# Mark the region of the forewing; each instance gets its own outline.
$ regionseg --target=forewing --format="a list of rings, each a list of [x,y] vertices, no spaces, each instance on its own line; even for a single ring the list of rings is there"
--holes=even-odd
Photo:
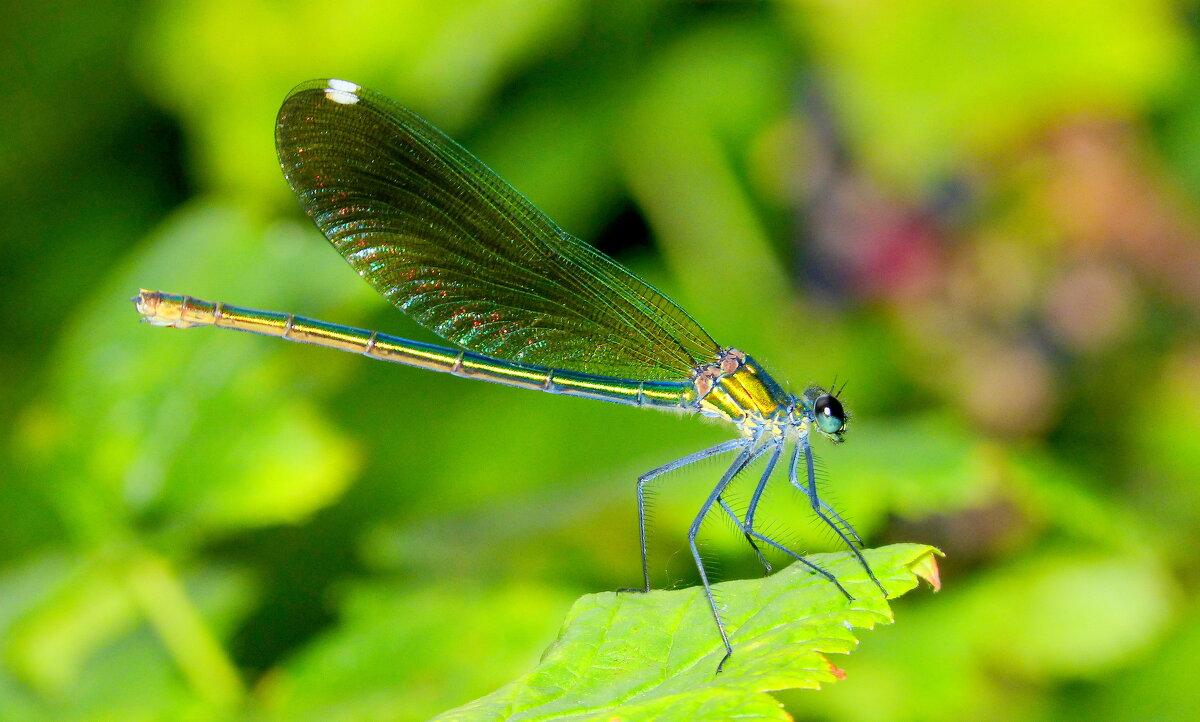
[[[604,255],[565,232],[465,149],[415,114],[379,94],[344,81],[318,79],[297,87],[285,100],[278,117],[275,139],[283,172],[306,212],[350,265],[388,300],[443,338],[472,351],[502,359],[627,378],[661,380],[686,379],[696,366],[713,362],[719,348],[706,332],[672,301]]]

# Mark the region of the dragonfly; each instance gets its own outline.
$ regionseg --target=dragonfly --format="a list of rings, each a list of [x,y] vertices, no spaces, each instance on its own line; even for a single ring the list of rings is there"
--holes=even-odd
[[[455,347],[445,347],[284,313],[257,310],[143,288],[133,300],[143,322],[177,328],[213,326],[354,352],[375,359],[521,388],[716,418],[734,426],[736,437],[649,470],[635,481],[643,584],[639,591],[651,590],[646,544],[646,484],[668,473],[713,457],[732,455],[732,461],[698,510],[686,538],[725,652],[716,669],[720,673],[733,649],[696,542],[702,523],[711,512],[728,515],[770,573],[760,544],[791,557],[853,599],[836,575],[754,528],[754,520],[765,488],[782,460],[790,483],[806,496],[813,513],[845,543],[876,587],[888,596],[862,553],[863,541],[848,522],[819,497],[811,441],[815,433],[837,444],[844,440],[848,416],[834,389],[811,386],[798,395],[789,394],[750,354],[719,344],[675,302],[604,254],[566,232],[471,153],[421,117],[379,93],[345,80],[323,79],[300,84],[288,94],[276,118],[276,145],[282,172],[303,209],[348,264],[393,305]],[[747,507],[740,514],[723,497],[739,474],[766,457]]]

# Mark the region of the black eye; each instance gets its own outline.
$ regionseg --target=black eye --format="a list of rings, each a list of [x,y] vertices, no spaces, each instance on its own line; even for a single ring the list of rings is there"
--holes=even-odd
[[[845,415],[843,407],[836,397],[829,394],[823,394],[816,399],[814,406],[816,422],[821,431],[830,434],[836,434],[842,429],[845,423]]]

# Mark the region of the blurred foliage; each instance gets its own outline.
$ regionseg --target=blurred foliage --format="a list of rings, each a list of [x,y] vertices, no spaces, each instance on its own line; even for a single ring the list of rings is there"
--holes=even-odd
[[[295,208],[273,158],[273,116],[288,88],[311,77],[347,77],[409,105],[459,139],[569,230],[596,243],[679,300],[719,340],[748,350],[792,386],[849,378],[850,444],[818,447],[826,496],[874,542],[915,541],[943,548],[946,592],[900,601],[897,625],[879,629],[843,664],[849,677],[821,693],[790,693],[788,708],[802,719],[1191,719],[1198,702],[1190,661],[1200,656],[1200,342],[1200,27],[1193,4],[1158,0],[964,3],[945,0],[762,3],[472,0],[441,2],[50,2],[4,8],[0,52],[9,87],[2,96],[0,320],[0,469],[0,717],[6,720],[233,719],[419,719],[479,697],[532,668],[575,597],[631,584],[638,578],[633,479],[642,471],[728,437],[728,429],[688,419],[462,381],[266,339],[199,331],[176,333],[139,325],[127,300],[141,285],[432,339],[358,282]],[[717,467],[703,465],[659,484],[650,557],[656,587],[694,583],[681,537]],[[766,496],[765,527],[805,550],[837,548],[792,493],[775,488]],[[729,580],[756,576],[755,561],[726,523],[706,527],[706,553]]]

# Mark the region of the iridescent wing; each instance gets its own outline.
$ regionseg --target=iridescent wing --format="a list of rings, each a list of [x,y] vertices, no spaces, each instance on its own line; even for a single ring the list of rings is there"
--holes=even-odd
[[[683,380],[698,366],[715,360],[719,346],[679,306],[614,261],[565,232],[469,152],[417,115],[379,94],[342,80],[315,80],[293,89],[280,110],[275,131],[282,170],[304,209],[347,262],[389,301],[443,338],[469,350],[502,359],[632,379]]]

